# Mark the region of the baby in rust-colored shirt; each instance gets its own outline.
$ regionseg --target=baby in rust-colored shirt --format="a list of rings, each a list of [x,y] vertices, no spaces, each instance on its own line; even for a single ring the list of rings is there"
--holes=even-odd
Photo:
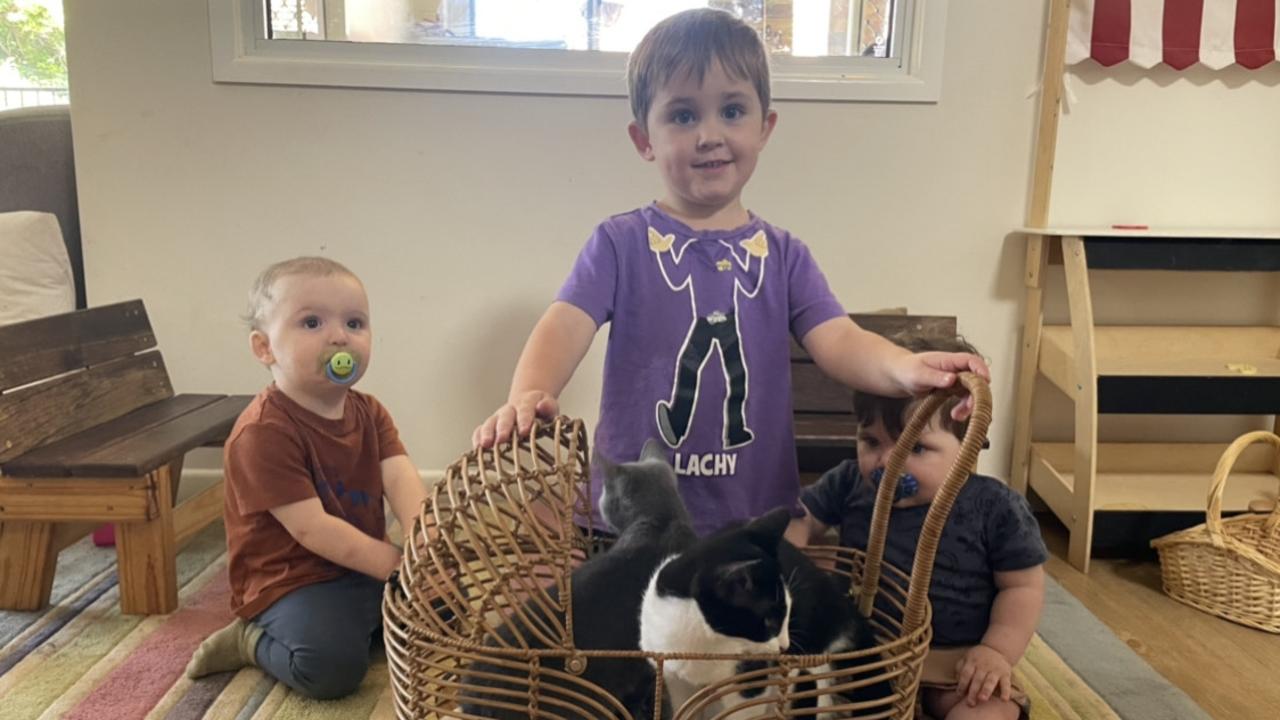
[[[381,500],[384,490],[380,462],[406,454],[389,413],[374,397],[352,390],[347,393],[341,419],[331,419],[309,411],[274,384],[261,392],[238,420],[227,442],[225,456],[226,493],[225,516],[233,610],[242,618],[252,619],[294,589],[336,578],[354,568],[380,580],[398,565],[399,551],[384,541],[386,521]],[[334,543],[334,553],[309,549],[306,534],[293,535],[272,510],[304,502],[314,507],[317,500],[322,512],[351,526],[337,531],[346,537]],[[354,537],[351,528],[364,534],[369,539]]]
[[[401,551],[386,539],[383,497],[408,533],[426,493],[387,410],[373,397],[350,389],[368,368],[371,346],[368,301],[362,282],[344,266],[324,258],[304,257],[277,263],[262,273],[251,292],[249,320],[252,352],[271,372],[274,380],[240,416],[226,443],[224,457],[226,499],[224,508],[232,607],[239,619],[203,642],[186,670],[190,678],[253,665],[300,692],[314,698],[335,698],[354,692],[367,672],[370,647],[381,624],[380,606],[384,581],[399,564]]]

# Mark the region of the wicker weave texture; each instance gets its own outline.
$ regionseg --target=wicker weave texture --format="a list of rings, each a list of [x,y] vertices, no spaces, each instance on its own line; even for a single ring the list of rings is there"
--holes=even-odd
[[[1255,443],[1269,443],[1280,452],[1280,437],[1268,432],[1252,432],[1241,436],[1225,450],[1215,470],[1204,524],[1155,539],[1151,545],[1159,550],[1164,591],[1171,597],[1204,611],[1244,625],[1280,634],[1280,503],[1271,513],[1248,513],[1224,520],[1221,516],[1222,495],[1236,460],[1247,447]]]

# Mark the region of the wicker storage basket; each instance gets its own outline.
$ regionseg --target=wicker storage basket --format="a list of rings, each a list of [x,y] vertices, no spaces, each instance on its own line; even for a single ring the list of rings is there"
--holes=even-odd
[[[991,417],[989,389],[983,379],[964,373],[961,381],[976,396],[975,410],[957,462],[930,508],[910,576],[881,562],[893,494],[911,448],[948,393],[936,393],[920,405],[891,456],[878,494],[868,552],[832,547],[806,548],[807,553],[850,581],[850,590],[874,628],[878,644],[868,649],[828,655],[769,655],[735,656],[648,653],[636,650],[583,650],[574,645],[571,569],[604,548],[591,539],[586,432],[581,422],[564,418],[537,424],[529,438],[469,452],[450,467],[422,507],[401,567],[388,584],[383,606],[385,639],[397,717],[404,718],[476,718],[460,710],[460,700],[507,716],[557,720],[631,720],[627,710],[614,697],[581,676],[590,663],[611,659],[649,660],[656,670],[654,719],[660,718],[663,663],[674,660],[768,660],[774,663],[701,689],[674,711],[674,719],[762,717],[815,717],[815,709],[792,711],[790,701],[830,691],[814,689],[813,680],[830,678],[833,688],[846,690],[888,680],[894,690],[887,698],[851,703],[841,696],[820,712],[860,718],[912,718],[923,661],[932,637],[927,596],[938,539],[956,496],[973,468]],[[845,659],[865,658],[878,653],[879,661],[809,676],[803,685],[792,671]],[[501,690],[472,681],[478,667],[507,669]],[[768,689],[755,699],[725,708],[731,694],[747,689]]]
[[[1247,447],[1255,443],[1268,442],[1280,453],[1280,437],[1272,433],[1259,431],[1245,434],[1235,440],[1222,455],[1215,470],[1204,524],[1158,538],[1151,543],[1159,552],[1164,590],[1170,596],[1191,606],[1241,624],[1280,634],[1280,503],[1269,513],[1247,513],[1223,520],[1221,515],[1222,495],[1235,461]]]

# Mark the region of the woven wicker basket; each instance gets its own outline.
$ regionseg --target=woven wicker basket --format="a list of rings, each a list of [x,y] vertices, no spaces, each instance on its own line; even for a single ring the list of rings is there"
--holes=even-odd
[[[663,664],[673,660],[740,660],[749,656],[648,653],[636,650],[582,650],[574,642],[571,570],[604,547],[591,540],[586,432],[581,421],[562,419],[537,424],[529,438],[469,452],[450,467],[422,507],[400,569],[389,583],[383,605],[385,640],[398,718],[476,718],[461,711],[459,699],[508,716],[556,720],[630,720],[629,713],[614,697],[581,676],[589,663],[610,659],[649,660],[656,669],[655,708],[661,708]],[[974,466],[991,417],[990,392],[983,379],[964,373],[961,381],[974,395],[976,408],[958,460],[928,512],[911,576],[881,562],[893,494],[910,449],[949,393],[936,393],[920,405],[888,461],[876,504],[868,552],[832,547],[805,548],[809,555],[849,580],[851,592],[874,629],[878,643],[874,648],[829,655],[754,655],[749,658],[776,663],[701,689],[675,710],[673,719],[814,716],[815,710],[792,711],[788,704],[797,698],[889,681],[894,692],[886,698],[852,703],[839,696],[820,712],[860,718],[912,718],[923,661],[931,639],[931,614],[927,597],[938,540],[955,498]],[[877,654],[880,659],[854,668],[809,674],[808,681],[831,679],[827,691],[798,681],[793,670]],[[502,690],[472,682],[478,667],[509,669]],[[726,708],[732,693],[750,689],[770,690],[755,699]]]
[[[1206,523],[1153,540],[1151,545],[1159,550],[1164,590],[1168,595],[1191,606],[1241,624],[1280,634],[1280,502],[1271,513],[1247,513],[1223,520],[1221,516],[1222,496],[1231,471],[1241,453],[1253,443],[1267,442],[1280,452],[1280,437],[1272,433],[1259,431],[1242,435],[1225,450],[1216,467],[1208,500]]]

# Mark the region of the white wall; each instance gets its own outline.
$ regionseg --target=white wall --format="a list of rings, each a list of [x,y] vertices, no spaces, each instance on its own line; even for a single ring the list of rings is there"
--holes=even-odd
[[[1280,62],[1253,72],[1235,65],[1217,72],[1198,66],[1180,73],[1162,65],[1147,72],[1128,64],[1105,69],[1090,61],[1073,67],[1067,81],[1075,98],[1062,118],[1051,216],[1058,221],[1099,225],[1122,223],[1180,226],[1280,227]]]
[[[627,106],[624,98],[576,98],[221,85],[211,83],[206,0],[67,0],[68,45],[89,301],[99,304],[141,295],[147,302],[178,390],[254,392],[269,379],[248,354],[245,331],[236,321],[249,283],[261,266],[302,252],[327,254],[351,265],[370,288],[377,342],[373,370],[361,386],[388,403],[419,466],[440,469],[466,448],[471,427],[504,397],[511,369],[528,330],[558,287],[596,221],[654,198],[659,186],[655,171],[634,156],[626,139]],[[765,217],[796,232],[810,244],[840,298],[852,311],[905,304],[915,313],[956,314],[963,332],[991,357],[998,411],[985,469],[1003,474],[1007,466],[1021,292],[1022,242],[1008,234],[1024,220],[1032,135],[1044,11],[1042,3],[974,0],[951,3],[942,101],[935,105],[783,103],[778,129],[747,192],[747,203]],[[1269,159],[1239,180],[1253,195],[1232,201],[1259,221],[1280,224],[1280,210],[1259,200],[1280,196],[1273,136],[1276,98],[1249,87],[1214,94],[1215,108],[1248,93],[1252,109],[1273,108],[1269,116],[1234,121],[1222,144],[1267,137]],[[1202,107],[1198,87],[1124,87],[1103,81],[1075,87],[1082,99],[1064,129],[1064,139],[1115,119],[1103,104],[1132,91],[1145,99],[1124,108],[1126,130],[1146,130],[1138,115],[1154,107]],[[1114,214],[1083,178],[1092,170],[1062,153],[1060,189],[1076,196],[1054,204],[1055,215],[1110,222]],[[1137,206],[1142,221],[1181,216],[1202,190],[1170,183],[1167,168],[1150,168],[1143,177],[1162,191]],[[566,411],[593,420],[597,399],[603,334],[565,396]]]
[[[1172,227],[1280,228],[1280,106],[1280,62],[1254,72],[1235,66],[1217,72],[1196,66],[1183,73],[1161,66],[1147,72],[1128,64],[1105,69],[1089,61],[1073,67],[1067,77],[1069,99],[1060,128],[1050,225],[1108,226],[1114,223]],[[1235,273],[1138,273],[1093,272],[1094,313],[1099,323],[1272,324],[1280,321],[1280,291],[1274,275]],[[1110,416],[1100,419],[1100,436],[1110,440],[1225,441],[1266,421],[1260,418],[1208,416]],[[1035,413],[1042,438],[1071,439],[1071,408],[1069,402],[1042,379],[1036,392],[1048,401]],[[1051,274],[1048,294],[1058,300],[1045,310],[1051,320],[1067,317],[1060,271]]]

